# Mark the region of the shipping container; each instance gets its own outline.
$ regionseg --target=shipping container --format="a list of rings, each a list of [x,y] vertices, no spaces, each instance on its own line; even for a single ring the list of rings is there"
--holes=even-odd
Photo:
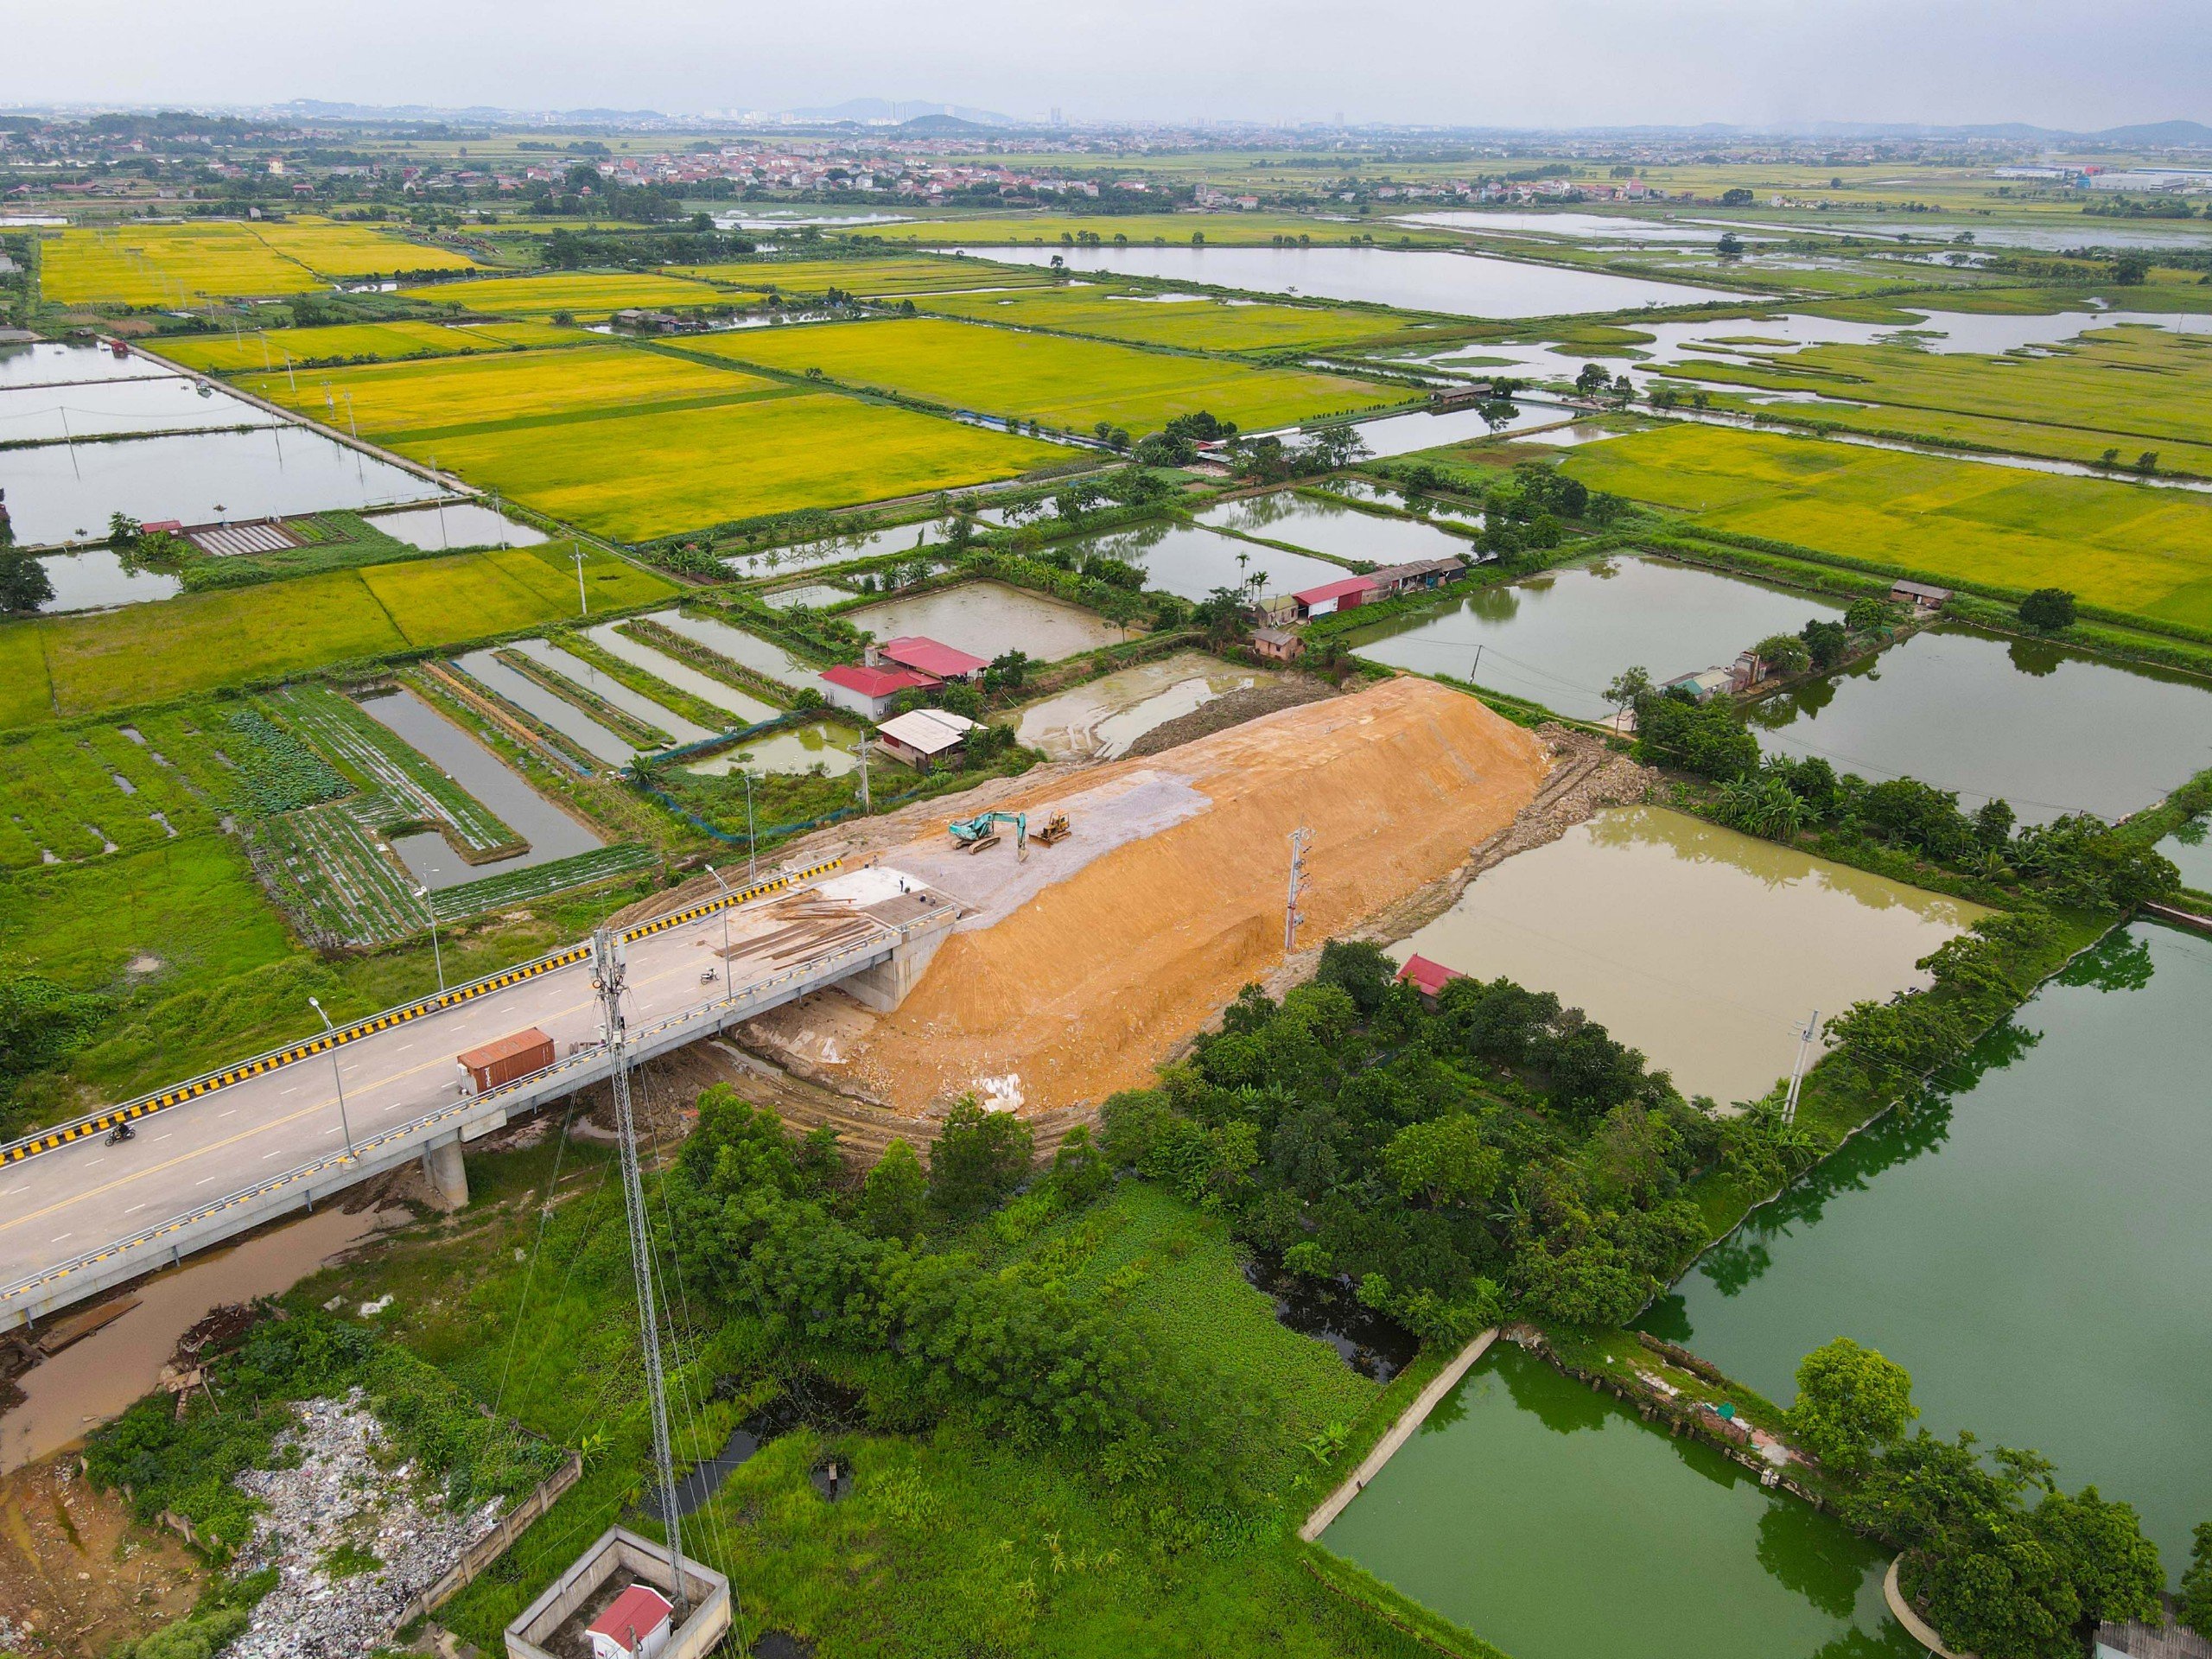
[[[482,1094],[552,1065],[556,1056],[553,1040],[543,1032],[533,1027],[457,1056],[457,1062],[465,1074],[464,1092]]]

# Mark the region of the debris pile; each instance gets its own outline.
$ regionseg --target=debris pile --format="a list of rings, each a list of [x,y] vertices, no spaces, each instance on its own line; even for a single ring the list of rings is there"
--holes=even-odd
[[[502,1505],[495,1500],[459,1516],[447,1511],[442,1495],[409,1463],[389,1468],[381,1459],[383,1433],[356,1389],[341,1400],[317,1399],[297,1407],[298,1424],[279,1439],[279,1450],[297,1452],[296,1466],[243,1473],[238,1483],[267,1505],[236,1566],[241,1575],[276,1567],[279,1584],[255,1608],[250,1626],[227,1651],[231,1659],[340,1659],[372,1652],[392,1634],[410,1599],[436,1582],[496,1524]]]

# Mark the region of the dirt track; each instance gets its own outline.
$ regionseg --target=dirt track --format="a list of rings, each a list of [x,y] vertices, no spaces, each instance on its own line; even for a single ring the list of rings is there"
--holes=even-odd
[[[953,892],[972,910],[899,1013],[878,1019],[832,992],[779,1011],[745,1028],[745,1040],[823,1082],[873,1096],[904,1116],[921,1115],[975,1089],[1035,1113],[1096,1103],[1110,1091],[1147,1082],[1158,1060],[1249,982],[1280,965],[1288,831],[1310,827],[1304,939],[1350,932],[1460,869],[1474,849],[1506,832],[1537,795],[1553,766],[1544,743],[1463,695],[1408,677],[1350,696],[1280,711],[1155,756],[1096,766],[1041,768],[1000,791],[994,805],[1032,813],[1064,806],[1076,823],[1073,840],[1017,863],[1009,843],[973,859],[946,850],[943,807],[869,825],[884,861]]]

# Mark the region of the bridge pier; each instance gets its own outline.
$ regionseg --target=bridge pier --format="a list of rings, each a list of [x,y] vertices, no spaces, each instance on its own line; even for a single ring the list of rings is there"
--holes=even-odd
[[[457,1133],[451,1137],[425,1147],[422,1155],[422,1167],[435,1198],[448,1208],[457,1209],[467,1205],[469,1193],[460,1136]]]
[[[947,914],[935,925],[906,933],[888,960],[837,981],[838,988],[869,1010],[881,1014],[896,1011],[918,981],[942,944],[952,931],[953,918]]]

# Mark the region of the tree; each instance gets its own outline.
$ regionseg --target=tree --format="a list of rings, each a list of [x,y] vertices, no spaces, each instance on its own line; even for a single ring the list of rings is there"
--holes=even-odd
[[[1775,674],[1788,675],[1803,671],[1811,663],[1811,654],[1807,642],[1801,636],[1778,633],[1763,639],[1752,647],[1753,653]]]
[[[2143,284],[2151,272],[2152,263],[2150,254],[2138,251],[2130,251],[2119,255],[2111,263],[2109,270],[2110,280],[2118,285],[2133,286]]]
[[[1111,1179],[1110,1172],[1087,1126],[1077,1125],[1071,1128],[1054,1157],[1047,1179],[1052,1188],[1067,1205],[1075,1206],[1088,1203],[1103,1191]]]
[[[1624,709],[1634,705],[1654,690],[1653,682],[1648,671],[1641,665],[1632,665],[1616,676],[1605,690],[1605,697],[1618,709]]]
[[[2023,624],[2039,632],[2055,633],[2072,626],[2076,619],[2076,597],[2069,591],[2054,588],[2035,589],[2020,602],[2018,614]]]
[[[1033,1140],[1029,1127],[1009,1112],[986,1112],[973,1096],[966,1096],[953,1107],[931,1154],[928,1181],[931,1200],[942,1211],[955,1217],[973,1215],[993,1205],[1011,1192],[1030,1170]]]
[[[1464,1112],[1409,1125],[1394,1135],[1384,1149],[1382,1160],[1385,1172],[1405,1199],[1472,1208],[1491,1198],[1504,1179],[1504,1160],[1499,1151],[1484,1144],[1481,1119]]]
[[[928,1180],[911,1145],[903,1139],[894,1138],[887,1144],[882,1157],[864,1179],[859,1205],[859,1217],[862,1228],[877,1237],[910,1239],[921,1230],[925,1218]]]
[[[1753,193],[1748,188],[1736,187],[1724,191],[1720,199],[1721,205],[1730,207],[1750,206],[1753,200]]]
[[[137,542],[142,531],[141,522],[118,510],[110,515],[108,543],[118,551],[128,551]]]
[[[2180,1582],[2179,1613],[2182,1621],[2199,1634],[2212,1637],[2212,1522],[2199,1522],[2194,1529],[2191,1560]]]
[[[1576,389],[1586,397],[1593,397],[1606,388],[1611,378],[1604,366],[1598,362],[1590,361],[1585,363],[1575,379]]]
[[[1811,666],[1822,671],[1832,669],[1841,661],[1848,648],[1848,632],[1845,624],[1825,619],[1816,619],[1808,622],[1800,635],[1809,656]]]
[[[1847,1473],[1864,1470],[1880,1450],[1898,1440],[1918,1414],[1910,1399],[1910,1377],[1903,1367],[1847,1337],[1840,1337],[1807,1355],[1797,1369],[1797,1400],[1789,1413],[1789,1427],[1802,1444],[1826,1465]]]
[[[9,545],[0,545],[0,611],[12,614],[32,613],[54,597],[54,587],[42,563]]]
[[[1724,232],[1717,245],[1717,251],[1722,258],[1734,258],[1741,256],[1745,251],[1745,244],[1733,232]]]

